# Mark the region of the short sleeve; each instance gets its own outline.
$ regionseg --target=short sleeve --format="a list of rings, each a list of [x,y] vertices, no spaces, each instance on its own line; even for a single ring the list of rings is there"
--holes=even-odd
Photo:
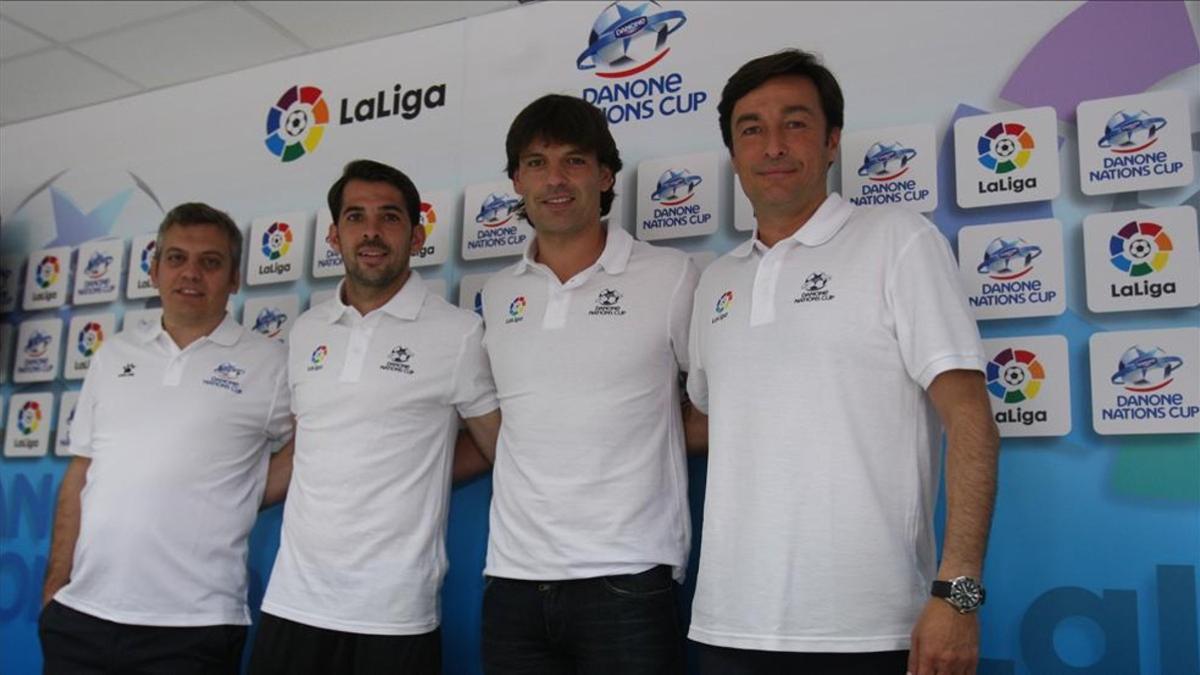
[[[102,350],[92,356],[75,408],[75,414],[69,425],[69,433],[70,439],[69,454],[91,458],[94,453],[93,442],[94,424],[98,390],[103,377],[103,368]]]
[[[484,331],[482,321],[477,317],[473,317],[473,326],[462,338],[460,349],[454,372],[450,403],[454,405],[462,418],[472,418],[491,412],[499,407],[489,361],[483,342]]]
[[[693,306],[691,316],[688,347],[689,359],[689,366],[687,382],[687,391],[689,399],[694,407],[704,414],[708,414],[708,395],[707,378],[703,356],[704,327],[699,324],[697,319],[704,314],[698,310],[699,293],[695,292],[693,298]]]
[[[672,347],[679,369],[685,372],[689,370],[690,356],[689,337],[695,289],[698,281],[699,273],[694,263],[688,258],[672,295],[668,318],[669,324],[668,329]]]

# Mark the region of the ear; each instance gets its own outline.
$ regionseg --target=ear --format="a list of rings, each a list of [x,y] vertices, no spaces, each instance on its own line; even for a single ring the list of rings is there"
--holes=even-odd
[[[602,192],[611,189],[615,183],[615,177],[610,168],[604,165],[600,165]]]
[[[326,242],[336,251],[342,256],[342,253],[339,232],[336,222],[331,222],[328,227],[326,238]]]
[[[411,240],[410,255],[415,255],[421,250],[426,240],[426,232],[425,228],[421,223],[418,215],[417,222],[413,223]]]
[[[841,128],[835,128],[831,130],[827,143],[828,149],[832,154],[836,154],[840,144]]]
[[[159,273],[159,257],[156,255],[152,257],[149,274],[153,287],[157,289],[159,286],[158,271]]]

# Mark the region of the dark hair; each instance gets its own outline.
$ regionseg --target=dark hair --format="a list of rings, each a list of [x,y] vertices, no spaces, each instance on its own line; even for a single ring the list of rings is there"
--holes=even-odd
[[[507,159],[506,172],[511,180],[518,168],[520,153],[536,140],[572,145],[585,152],[594,152],[600,165],[608,168],[615,176],[623,166],[618,150],[603,113],[600,109],[578,97],[555,94],[550,94],[533,101],[518,114],[509,128],[505,143]],[[600,216],[607,216],[616,194],[611,187],[601,193]],[[516,209],[519,216],[524,217],[524,201]]]
[[[400,170],[382,163],[366,159],[357,159],[346,164],[340,178],[333,184],[328,193],[327,200],[333,222],[338,222],[343,202],[344,187],[353,179],[367,182],[385,182],[397,188],[403,196],[408,218],[414,227],[419,223],[421,210],[421,201],[419,193],[412,180]]]
[[[732,152],[732,113],[737,101],[769,80],[777,77],[798,75],[809,79],[816,87],[827,125],[826,130],[827,138],[834,128],[842,129],[844,122],[844,98],[840,87],[834,75],[813,54],[796,49],[787,49],[776,53],[751,60],[739,68],[729,79],[724,87],[718,107],[720,129],[725,146]]]
[[[164,236],[167,230],[175,226],[215,225],[225,233],[229,241],[233,274],[237,274],[240,269],[240,264],[243,241],[242,232],[227,213],[206,204],[198,202],[190,202],[177,205],[166,214],[160,224],[157,233],[153,259],[158,260],[162,253]]]

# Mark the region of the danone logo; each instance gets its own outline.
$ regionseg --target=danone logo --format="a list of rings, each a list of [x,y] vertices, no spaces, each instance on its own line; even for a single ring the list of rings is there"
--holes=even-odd
[[[1152,116],[1144,110],[1133,112],[1122,110],[1116,113],[1108,120],[1103,134],[1096,145],[1115,154],[1127,154],[1142,151],[1153,145],[1158,139],[1157,133],[1168,124],[1165,118]]]
[[[1141,277],[1166,268],[1172,245],[1171,239],[1159,224],[1149,222],[1130,221],[1110,238],[1109,249],[1112,265],[1132,277]]]
[[[288,224],[281,222],[275,222],[268,227],[262,236],[262,251],[265,257],[270,260],[276,260],[287,254],[293,239],[293,235]]]
[[[35,330],[26,343],[24,350],[27,358],[40,358],[46,354],[53,340],[49,334],[40,330]]]
[[[506,193],[492,193],[481,203],[479,211],[475,218],[476,222],[486,227],[491,228],[499,227],[509,222],[515,213],[516,209],[520,202],[519,198],[514,197]]]
[[[36,431],[40,425],[43,415],[39,404],[35,401],[27,401],[22,407],[18,414],[17,425],[20,432],[24,435],[29,435]]]
[[[977,145],[979,163],[987,169],[997,174],[1004,174],[1025,167],[1028,163],[1035,147],[1034,137],[1022,124],[999,122],[991,127],[979,137]]]
[[[83,327],[78,335],[77,348],[80,354],[85,357],[91,357],[98,351],[104,340],[103,328],[98,322],[89,322]]]
[[[285,162],[291,162],[315,150],[323,137],[325,126],[329,120],[329,111],[320,89],[314,86],[293,86],[286,90],[268,112],[266,122],[267,137],[265,143],[268,150]]]
[[[258,313],[252,330],[267,337],[272,338],[278,337],[282,330],[288,319],[287,314],[277,308],[269,307],[265,307]]]
[[[105,254],[101,251],[96,251],[88,261],[85,270],[85,274],[91,279],[98,279],[105,275],[114,259],[112,255]]]
[[[1129,391],[1142,393],[1156,391],[1169,385],[1173,380],[1173,373],[1183,365],[1183,359],[1177,356],[1169,355],[1160,348],[1145,349],[1136,345],[1129,348],[1122,356],[1119,362],[1117,371],[1109,378],[1112,384],[1122,386]]]
[[[57,257],[53,256],[45,256],[37,266],[35,274],[35,280],[38,286],[43,289],[48,288],[58,280],[61,270],[61,266]]]
[[[1006,281],[1020,278],[1033,270],[1033,261],[1043,253],[1041,247],[1027,242],[1019,237],[1009,239],[998,237],[989,243],[984,253],[982,262],[977,266],[976,271],[998,281]]]
[[[677,10],[663,10],[658,2],[631,3],[627,2],[613,2],[602,11],[593,24],[588,40],[588,46],[577,58],[577,69],[594,71],[597,76],[610,79],[630,77],[649,69],[671,52],[666,39],[686,23],[684,12]]]
[[[701,176],[692,174],[686,169],[675,170],[668,168],[658,179],[655,190],[650,197],[652,201],[660,202],[664,206],[673,206],[685,203],[693,197],[695,188],[704,181]]]
[[[1007,404],[1015,404],[1035,398],[1042,386],[1045,376],[1045,369],[1032,351],[1008,348],[1003,350],[991,359],[986,368],[987,387],[991,395]]]
[[[900,177],[909,170],[909,162],[917,156],[917,150],[906,147],[898,141],[886,145],[878,142],[871,145],[866,152],[862,166],[858,169],[857,174],[870,180],[879,182],[890,181]]]

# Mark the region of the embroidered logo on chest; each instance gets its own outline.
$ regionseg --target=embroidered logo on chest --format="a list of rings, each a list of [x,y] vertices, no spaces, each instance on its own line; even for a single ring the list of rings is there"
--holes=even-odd
[[[506,325],[523,321],[527,305],[526,297],[522,296],[517,296],[511,301],[508,312],[508,316],[505,320]]]
[[[315,348],[310,357],[310,362],[306,369],[309,372],[314,372],[322,370],[329,351],[327,346],[322,344]]]
[[[599,293],[595,302],[595,306],[588,314],[591,316],[620,316],[627,313],[620,304],[623,294],[616,290],[606,288]]]
[[[204,384],[224,389],[236,394],[243,393],[239,380],[247,372],[232,362],[223,362],[215,368],[207,379],[203,380]]]
[[[413,352],[403,346],[398,345],[391,350],[386,360],[380,367],[380,369],[412,375],[414,372],[410,364],[413,357]]]
[[[836,296],[830,292],[829,285],[831,281],[831,276],[823,272],[814,272],[807,277],[802,285],[802,291],[800,295],[794,299],[794,303],[802,303],[828,301],[833,300]]]
[[[715,308],[714,316],[710,322],[714,324],[727,318],[734,298],[734,294],[732,290],[726,290],[718,299]]]

